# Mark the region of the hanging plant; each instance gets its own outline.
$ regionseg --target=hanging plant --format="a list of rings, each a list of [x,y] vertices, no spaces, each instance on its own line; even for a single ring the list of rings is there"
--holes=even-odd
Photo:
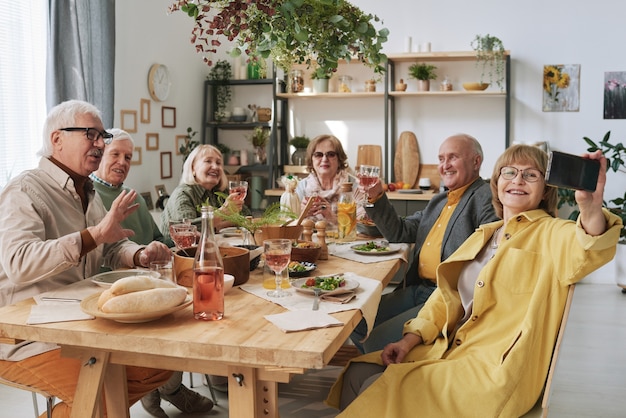
[[[377,73],[384,73],[386,57],[382,52],[383,43],[387,41],[389,31],[384,28],[377,31],[373,24],[381,21],[377,16],[366,13],[345,0],[267,0],[247,1],[235,0],[223,1],[199,0],[195,2],[188,0],[176,0],[169,8],[170,13],[180,10],[195,20],[191,41],[208,65],[213,66],[211,56],[222,45],[221,37],[236,44],[230,52],[232,56],[239,56],[243,53],[272,59],[276,66],[288,73],[293,64],[304,64],[313,69],[315,78],[330,77],[337,69],[338,61],[357,59],[373,69]]]
[[[505,74],[504,74],[506,58],[506,51],[502,42],[498,37],[488,35],[477,35],[470,44],[474,51],[476,51],[477,65],[481,70],[480,83],[488,79],[490,84],[495,82],[500,89],[504,89],[503,83]]]
[[[179,151],[183,156],[183,161],[185,161],[189,155],[193,150],[195,148],[199,145],[198,141],[192,140],[197,133],[197,131],[193,131],[192,127],[187,127],[187,134],[184,140],[179,149]]]

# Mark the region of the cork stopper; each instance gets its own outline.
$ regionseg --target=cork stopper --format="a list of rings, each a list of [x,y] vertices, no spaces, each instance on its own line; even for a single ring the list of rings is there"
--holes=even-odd
[[[341,184],[340,189],[341,192],[352,192],[352,183],[348,182],[346,182]]]

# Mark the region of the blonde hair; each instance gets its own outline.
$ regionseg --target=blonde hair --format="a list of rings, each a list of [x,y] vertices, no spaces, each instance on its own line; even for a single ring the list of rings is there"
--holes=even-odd
[[[503,206],[498,197],[498,193],[497,182],[500,176],[500,172],[503,167],[518,164],[527,164],[537,169],[544,175],[547,169],[548,157],[547,153],[539,148],[527,145],[513,145],[504,152],[497,160],[490,181],[490,187],[492,195],[492,202],[497,216],[503,218]],[[544,209],[547,213],[556,218],[557,213],[558,191],[556,187],[545,184],[543,197],[539,205],[539,209]]]
[[[222,167],[220,180],[214,189],[220,190],[225,190],[228,186],[228,180],[223,168],[223,156],[220,150],[213,145],[203,144],[194,148],[185,161],[183,167],[180,184],[184,184],[193,185],[198,184],[194,177],[193,168],[195,161],[201,159],[210,154],[214,154],[218,156],[220,161],[220,166]]]

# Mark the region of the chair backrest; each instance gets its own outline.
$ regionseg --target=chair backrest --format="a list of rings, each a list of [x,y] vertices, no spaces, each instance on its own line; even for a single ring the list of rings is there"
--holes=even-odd
[[[379,145],[359,145],[357,153],[357,160],[355,168],[356,170],[361,165],[371,165],[380,167],[381,176],[383,176],[383,162],[382,147]]]
[[[28,391],[32,393],[32,397],[34,410],[35,418],[39,418],[39,411],[36,396],[36,394],[40,394],[46,399],[47,415],[48,418],[52,418],[52,408],[55,401],[55,397],[42,390],[37,389],[29,386],[24,385],[7,380],[0,377],[0,383],[6,386],[13,387],[19,389]]]

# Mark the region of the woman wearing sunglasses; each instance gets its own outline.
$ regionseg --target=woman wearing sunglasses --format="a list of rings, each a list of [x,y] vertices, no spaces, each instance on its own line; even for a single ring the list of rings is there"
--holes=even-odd
[[[339,139],[332,135],[323,134],[318,136],[311,140],[307,148],[306,162],[307,168],[310,174],[299,182],[296,191],[301,200],[302,210],[306,206],[310,198],[315,198],[314,202],[310,207],[306,216],[333,222],[334,216],[332,206],[339,198],[341,184],[352,181],[348,174],[350,170],[347,160],[347,156]],[[357,210],[357,218],[363,217],[366,211],[360,206]]]

